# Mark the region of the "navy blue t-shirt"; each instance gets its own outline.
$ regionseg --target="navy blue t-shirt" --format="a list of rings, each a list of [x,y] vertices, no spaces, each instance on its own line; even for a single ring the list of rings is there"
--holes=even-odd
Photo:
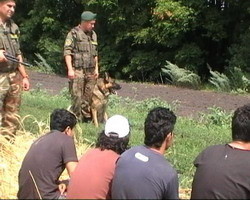
[[[116,167],[112,185],[112,199],[179,199],[178,194],[178,177],[176,171],[164,157],[164,156],[157,152],[152,150],[145,146],[138,146],[130,149],[123,153],[119,159]]]

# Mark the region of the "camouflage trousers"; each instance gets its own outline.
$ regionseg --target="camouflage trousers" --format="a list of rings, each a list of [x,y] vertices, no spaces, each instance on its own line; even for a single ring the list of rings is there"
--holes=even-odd
[[[89,74],[91,75],[86,75],[83,77],[74,79],[69,81],[69,92],[70,90],[72,104],[71,109],[73,113],[77,116],[78,120],[83,121],[85,120],[83,119],[89,118],[91,117],[90,106],[90,104],[93,92],[94,87],[96,83],[96,79],[93,75]]]
[[[21,99],[21,78],[20,74],[15,72],[11,73],[1,73],[0,71],[0,134],[4,135],[7,139],[9,139],[15,135],[19,125],[19,119],[18,112],[20,107]]]

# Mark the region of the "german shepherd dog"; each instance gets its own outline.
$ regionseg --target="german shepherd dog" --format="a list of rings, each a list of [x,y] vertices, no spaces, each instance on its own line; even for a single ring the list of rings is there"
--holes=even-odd
[[[107,112],[106,112],[108,101],[109,95],[112,94],[116,94],[116,90],[122,89],[121,88],[121,86],[115,82],[115,80],[110,77],[108,73],[105,73],[104,78],[99,78],[98,77],[97,82],[93,90],[92,99],[91,97],[90,107],[92,118],[92,120],[95,126],[98,127],[99,125],[99,123],[101,123],[105,122],[108,118]]]

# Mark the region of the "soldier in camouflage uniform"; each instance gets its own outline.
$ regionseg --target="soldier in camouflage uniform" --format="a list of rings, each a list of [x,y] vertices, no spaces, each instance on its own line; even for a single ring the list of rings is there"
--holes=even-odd
[[[20,105],[20,97],[22,89],[29,90],[29,83],[28,76],[23,65],[9,61],[7,59],[4,54],[8,54],[15,57],[20,61],[23,61],[20,49],[18,37],[19,37],[19,29],[17,25],[11,20],[11,18],[15,11],[16,4],[14,0],[0,0],[0,134],[4,135],[8,139],[15,135],[19,124],[18,116],[18,112]]]
[[[81,23],[77,26],[72,29],[67,35],[64,46],[64,55],[67,68],[68,72],[69,84],[69,90],[71,95],[72,103],[71,109],[75,113],[78,118],[78,120],[83,121],[91,117],[89,102],[90,102],[95,84],[99,74],[98,66],[97,45],[97,36],[93,29],[95,25],[96,19],[96,14],[89,11],[84,11],[81,16]]]

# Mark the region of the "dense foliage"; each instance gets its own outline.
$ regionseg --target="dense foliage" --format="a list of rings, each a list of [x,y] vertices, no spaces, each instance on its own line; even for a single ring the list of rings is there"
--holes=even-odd
[[[55,72],[63,73],[64,67],[62,52],[64,40],[68,31],[79,23],[81,11],[88,9],[98,13],[96,32],[98,33],[99,43],[100,66],[102,71],[108,71],[118,78],[129,80],[144,81],[164,82],[165,78],[162,69],[168,61],[199,75],[202,81],[207,80],[210,74],[207,65],[211,66],[211,70],[225,73],[236,67],[244,73],[250,71],[250,48],[248,44],[250,37],[249,21],[250,13],[250,1],[242,0],[135,0],[131,1],[125,0],[37,0],[30,1],[25,0],[18,0],[17,5],[17,12],[14,19],[20,26],[22,34],[22,45],[25,57],[32,61],[38,59],[35,55],[41,55]]]

